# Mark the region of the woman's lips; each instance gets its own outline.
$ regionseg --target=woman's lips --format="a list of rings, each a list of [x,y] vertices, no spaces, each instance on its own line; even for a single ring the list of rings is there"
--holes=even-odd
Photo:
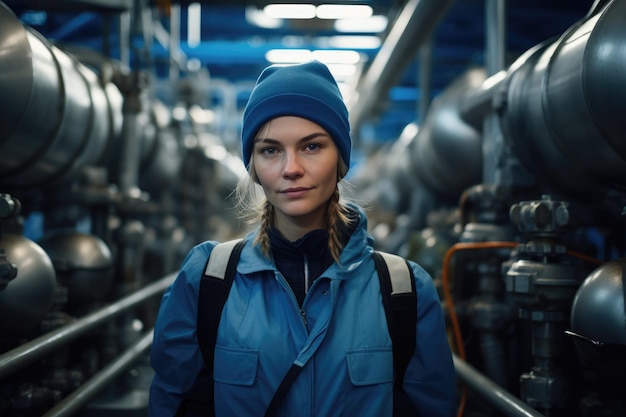
[[[307,193],[311,188],[303,187],[292,187],[294,188],[289,188],[281,191],[281,194],[285,195],[289,197],[294,198],[300,197]]]

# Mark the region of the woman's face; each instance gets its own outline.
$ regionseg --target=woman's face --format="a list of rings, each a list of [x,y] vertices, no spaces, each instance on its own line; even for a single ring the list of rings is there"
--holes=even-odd
[[[255,140],[252,155],[256,175],[268,199],[275,208],[275,226],[289,239],[290,228],[295,227],[301,231],[307,231],[323,227],[328,200],[336,190],[339,153],[333,140],[322,126],[303,118],[291,116],[284,116],[273,119],[261,129]]]

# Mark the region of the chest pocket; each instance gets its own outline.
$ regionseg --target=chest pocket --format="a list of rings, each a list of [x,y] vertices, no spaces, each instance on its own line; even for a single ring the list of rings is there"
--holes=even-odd
[[[378,384],[393,383],[393,356],[392,347],[386,348],[365,349],[351,350],[347,352],[347,359],[348,371],[351,383],[355,386],[362,386]]]
[[[216,383],[245,386],[252,386],[256,381],[259,351],[244,349],[229,348],[216,345],[215,350],[215,357],[214,361],[216,365],[214,371],[214,379]]]

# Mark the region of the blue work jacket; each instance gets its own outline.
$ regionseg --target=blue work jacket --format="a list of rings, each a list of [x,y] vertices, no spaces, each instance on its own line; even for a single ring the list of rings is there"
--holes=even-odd
[[[392,417],[393,363],[392,346],[372,255],[373,249],[364,212],[359,208],[359,223],[340,257],[340,264],[334,263],[314,282],[300,307],[285,278],[253,242],[256,231],[247,236],[230,293],[222,313],[215,350],[214,386],[216,417],[262,417],[283,376],[294,362],[303,367],[282,402],[277,415],[288,417],[341,417]],[[217,242],[204,242],[190,251],[176,279],[164,295],[156,322],[150,363],[156,372],[151,386],[149,412],[150,417],[172,417],[182,401],[195,384],[205,364],[196,339],[196,321],[199,284],[207,259]],[[404,389],[422,417],[452,417],[455,413],[455,374],[440,302],[432,279],[424,269],[411,261],[415,277],[418,302],[416,348],[405,374]]]

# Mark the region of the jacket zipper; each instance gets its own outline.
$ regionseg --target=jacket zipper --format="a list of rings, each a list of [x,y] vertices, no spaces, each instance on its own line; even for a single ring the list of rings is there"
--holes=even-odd
[[[309,268],[308,259],[306,255],[303,255],[303,260],[305,287],[305,297],[309,290],[310,286]],[[304,309],[300,308],[300,312],[302,316],[305,325],[308,329],[308,323],[306,317],[306,313]]]

